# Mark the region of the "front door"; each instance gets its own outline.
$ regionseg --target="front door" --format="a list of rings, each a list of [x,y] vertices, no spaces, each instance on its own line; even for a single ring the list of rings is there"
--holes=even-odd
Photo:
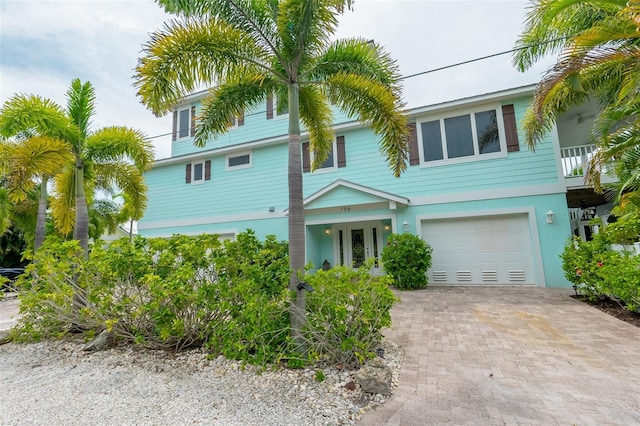
[[[382,245],[382,234],[381,236],[382,224],[380,221],[366,222],[350,223],[335,225],[334,240],[336,259],[334,259],[335,264],[347,265],[357,269],[364,264],[367,259],[374,258],[374,264],[372,273],[376,275],[380,274],[380,252]]]

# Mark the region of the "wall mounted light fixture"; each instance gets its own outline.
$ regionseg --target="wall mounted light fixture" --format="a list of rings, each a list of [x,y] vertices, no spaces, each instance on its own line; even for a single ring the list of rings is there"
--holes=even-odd
[[[270,206],[272,207],[269,207],[269,212],[273,212],[275,211],[275,207],[274,206]]]
[[[386,224],[384,226],[384,230],[387,231],[391,230],[390,229],[390,225]]]
[[[409,223],[406,221],[404,221],[403,224],[403,230],[405,233],[409,232]]]
[[[329,235],[331,233],[331,229],[328,227],[326,227],[324,231],[326,235]]]
[[[549,225],[550,224],[554,222],[555,213],[551,210],[548,210],[546,214],[546,221]]]

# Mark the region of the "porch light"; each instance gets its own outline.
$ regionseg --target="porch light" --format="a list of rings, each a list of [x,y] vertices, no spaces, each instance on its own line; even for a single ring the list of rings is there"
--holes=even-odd
[[[409,232],[409,223],[406,221],[404,221],[403,224],[403,230],[405,233]]]
[[[385,231],[389,231],[390,229],[390,225],[386,224],[385,226],[384,224],[384,229]]]
[[[555,214],[552,210],[548,210],[546,214],[546,221],[548,224],[552,224],[554,221]]]
[[[328,227],[326,227],[324,231],[326,235],[329,235],[331,233],[331,229]]]

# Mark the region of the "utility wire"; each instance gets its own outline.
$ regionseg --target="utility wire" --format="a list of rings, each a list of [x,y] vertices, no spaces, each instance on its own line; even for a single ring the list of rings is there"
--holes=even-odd
[[[553,39],[544,41],[537,43],[519,47],[504,51],[455,63],[404,76],[399,77],[398,81],[404,80],[415,77],[439,71],[487,59],[515,52],[533,47],[537,47],[572,37],[573,36],[564,36]],[[244,117],[248,117],[267,113],[265,110],[260,111],[244,115]],[[152,139],[172,135],[172,131],[168,133],[149,137],[147,139]]]

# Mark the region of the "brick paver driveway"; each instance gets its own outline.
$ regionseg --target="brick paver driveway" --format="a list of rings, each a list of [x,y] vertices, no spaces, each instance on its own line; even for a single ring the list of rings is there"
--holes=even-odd
[[[477,425],[640,425],[640,329],[614,318],[570,297],[572,290],[502,287],[433,287],[426,290],[398,293],[402,300],[392,311],[393,327],[384,334],[403,347],[405,355],[398,386],[386,404],[365,414],[360,425]]]

